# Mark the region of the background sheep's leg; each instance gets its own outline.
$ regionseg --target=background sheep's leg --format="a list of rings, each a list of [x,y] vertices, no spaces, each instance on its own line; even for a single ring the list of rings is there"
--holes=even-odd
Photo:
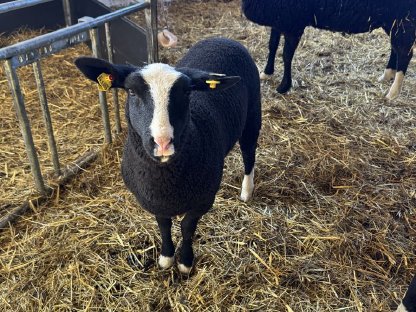
[[[178,268],[181,273],[185,274],[189,274],[191,270],[194,256],[192,245],[193,236],[196,230],[198,222],[201,216],[199,214],[195,214],[191,212],[187,212],[185,216],[181,222],[181,230],[183,239],[181,248],[180,248]]]
[[[385,82],[393,80],[395,76],[397,67],[397,55],[393,48],[391,48],[391,52],[389,60],[385,70],[382,76],[380,76],[378,80],[381,82]]]
[[[406,29],[401,32],[396,33],[396,35],[391,37],[392,47],[395,51],[397,55],[397,63],[396,67],[397,71],[395,75],[394,81],[386,97],[388,100],[392,100],[398,97],[401,91],[405,74],[406,74],[407,69],[413,55],[413,50],[412,48],[415,41],[415,29],[408,29],[404,28]]]
[[[271,75],[274,73],[275,61],[275,59],[280,40],[281,32],[279,31],[275,28],[271,28],[271,30],[269,42],[269,51],[267,63],[263,73],[261,73],[260,78],[262,79],[266,79]]]
[[[239,142],[244,164],[244,171],[245,175],[242,184],[242,188],[240,198],[246,203],[252,196],[254,188],[254,174],[255,156],[257,145],[257,141],[261,125],[261,108],[252,110],[259,113],[254,113],[249,111],[247,118],[246,124]],[[257,106],[261,106],[260,99],[256,99],[254,107]]]
[[[291,86],[292,86],[291,69],[293,57],[300,40],[303,33],[303,29],[302,32],[297,34],[284,34],[285,40],[284,48],[283,52],[284,70],[284,74],[281,82],[278,88],[277,87],[277,92],[281,93],[285,93],[290,90]]]
[[[162,243],[162,247],[161,254],[158,262],[160,267],[164,269],[168,268],[172,266],[174,262],[174,256],[175,248],[172,240],[171,233],[172,222],[171,218],[167,218],[158,216],[156,216],[157,223],[161,233]]]

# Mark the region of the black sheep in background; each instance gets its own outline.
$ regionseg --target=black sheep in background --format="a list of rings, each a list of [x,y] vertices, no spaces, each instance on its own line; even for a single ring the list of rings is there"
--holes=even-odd
[[[266,78],[274,72],[274,62],[281,34],[285,39],[283,55],[284,71],[282,80],[276,91],[280,93],[288,92],[292,85],[291,72],[291,65],[294,54],[305,28],[311,26],[321,29],[352,34],[369,32],[380,27],[391,37],[391,54],[384,73],[379,80],[386,81],[395,79],[386,97],[391,100],[399,96],[406,71],[413,54],[413,47],[416,37],[416,0],[410,0],[269,0],[242,0],[242,8],[245,15],[248,19],[258,24],[272,27],[269,43],[269,57],[262,78]]]

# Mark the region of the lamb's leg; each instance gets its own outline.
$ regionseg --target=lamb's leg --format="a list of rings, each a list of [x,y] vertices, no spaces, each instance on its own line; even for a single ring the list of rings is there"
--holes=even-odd
[[[194,255],[192,245],[193,236],[196,230],[198,222],[201,216],[199,214],[197,215],[191,212],[187,212],[185,216],[181,222],[181,230],[183,239],[179,254],[179,259],[178,268],[181,273],[185,274],[189,274],[192,268],[193,258],[194,260]]]
[[[385,82],[390,81],[394,79],[396,73],[397,63],[397,55],[393,48],[391,48],[391,52],[389,60],[385,70],[384,71],[383,75],[379,77],[378,81],[381,82]]]
[[[285,93],[290,90],[292,84],[291,71],[291,67],[294,54],[299,43],[303,33],[303,29],[302,32],[297,34],[290,34],[286,33],[284,34],[285,40],[284,48],[283,52],[284,70],[284,74],[281,82],[276,91],[280,93]]]
[[[158,216],[156,216],[157,223],[160,230],[162,241],[162,248],[158,263],[161,268],[166,269],[172,266],[174,262],[174,256],[175,248],[172,239],[171,235],[172,219]]]
[[[394,81],[386,97],[388,100],[392,100],[398,97],[400,94],[402,88],[404,77],[406,73],[408,66],[413,55],[412,44],[411,46],[410,44],[409,49],[400,49],[397,53],[397,72],[396,72]]]
[[[277,29],[273,28],[271,30],[269,41],[269,47],[268,45],[269,51],[268,58],[266,66],[264,70],[265,71],[260,74],[260,78],[263,80],[268,79],[274,72],[275,63],[275,59],[280,40],[281,33]]]
[[[254,176],[255,156],[257,145],[257,141],[261,125],[261,110],[260,99],[256,99],[257,103],[255,105],[259,107],[252,110],[254,111],[248,113],[246,124],[241,137],[239,141],[243,159],[244,165],[244,178],[242,184],[241,194],[240,197],[242,201],[247,202],[252,196],[254,188]]]

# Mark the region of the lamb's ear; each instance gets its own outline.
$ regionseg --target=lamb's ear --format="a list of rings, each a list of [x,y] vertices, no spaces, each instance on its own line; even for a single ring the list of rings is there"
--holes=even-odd
[[[227,76],[222,74],[210,73],[193,69],[187,68],[178,68],[177,71],[181,72],[190,78],[191,82],[191,86],[192,90],[205,91],[211,91],[224,90],[229,88],[233,86],[238,83],[242,78],[238,76]]]
[[[101,90],[109,89],[110,87],[115,88],[124,88],[124,82],[126,78],[129,74],[138,68],[130,65],[120,65],[112,64],[104,60],[96,58],[88,57],[80,57],[75,60],[75,64],[80,71],[89,79],[99,84],[100,91]]]

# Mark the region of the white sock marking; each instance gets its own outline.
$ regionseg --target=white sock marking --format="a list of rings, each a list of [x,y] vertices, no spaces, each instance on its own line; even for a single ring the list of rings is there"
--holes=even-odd
[[[408,312],[408,311],[404,305],[403,304],[402,302],[398,307],[396,311],[397,312]]]
[[[381,75],[378,79],[379,82],[387,82],[393,80],[395,76],[396,72],[397,71],[389,68],[386,68],[384,71],[383,75]]]
[[[404,73],[401,71],[400,71],[396,73],[394,82],[393,83],[386,97],[389,100],[393,100],[398,97],[401,91],[403,83],[404,77]]]
[[[174,261],[174,257],[169,257],[161,255],[159,256],[159,260],[158,262],[159,266],[163,269],[167,269],[171,267],[173,265]]]
[[[183,264],[179,263],[178,266],[178,270],[179,268],[180,273],[185,274],[189,274],[191,271],[192,267],[188,267]]]
[[[242,189],[240,197],[242,201],[247,202],[252,196],[252,195],[254,188],[254,166],[250,174],[249,175],[245,175],[242,184]]]
[[[272,76],[273,75],[264,74],[266,73],[262,72],[260,74],[260,79],[263,80],[267,80],[271,78]]]

